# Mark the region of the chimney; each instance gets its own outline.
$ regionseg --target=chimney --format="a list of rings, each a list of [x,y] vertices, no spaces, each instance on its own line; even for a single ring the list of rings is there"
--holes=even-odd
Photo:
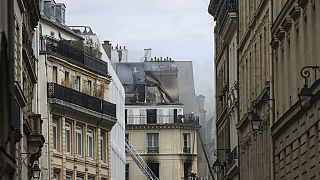
[[[110,60],[111,60],[111,49],[113,48],[111,44],[110,45],[110,41],[106,40],[107,41],[104,41],[103,45],[102,43],[103,48],[107,55]]]
[[[151,59],[152,53],[152,49],[150,48],[146,48],[148,49],[144,49],[144,56],[146,61],[150,61]]]

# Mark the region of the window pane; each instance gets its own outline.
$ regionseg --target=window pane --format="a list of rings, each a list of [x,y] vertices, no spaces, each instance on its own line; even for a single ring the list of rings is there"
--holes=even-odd
[[[66,152],[70,153],[71,151],[71,144],[72,140],[71,131],[71,125],[70,123],[66,123],[65,126],[65,138],[66,148]]]
[[[52,81],[55,83],[57,83],[57,67],[55,66],[53,66],[52,77]]]
[[[83,142],[82,137],[82,128],[78,126],[76,129],[77,133],[77,153],[78,155],[82,155],[82,140]]]

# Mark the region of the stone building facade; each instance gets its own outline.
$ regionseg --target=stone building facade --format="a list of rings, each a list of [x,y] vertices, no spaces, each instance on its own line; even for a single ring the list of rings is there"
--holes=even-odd
[[[215,63],[216,81],[216,138],[216,148],[214,153],[216,156],[216,164],[218,161],[222,168],[220,172],[216,172],[218,179],[238,179],[238,140],[236,126],[238,122],[238,116],[237,101],[238,103],[237,92],[237,50],[237,1],[233,0],[229,0],[225,1],[211,1],[209,7],[209,13],[213,16],[216,23],[214,28],[215,48],[214,50],[215,54],[214,59]]]
[[[313,94],[310,107],[302,109],[300,105],[298,95],[305,84],[305,80],[299,72],[303,73],[307,71],[300,72],[304,66],[320,66],[320,56],[318,48],[320,45],[320,39],[317,33],[320,29],[320,2],[316,0],[295,0],[289,1],[283,0],[281,1],[273,1],[273,8],[272,13],[273,17],[273,25],[271,31],[273,38],[271,44],[273,52],[274,82],[274,89],[276,102],[275,107],[275,121],[272,128],[274,172],[274,179],[319,179],[320,175],[319,156],[320,158],[319,145],[320,119],[319,115],[320,89],[320,85],[319,70],[305,69],[311,73],[307,80],[306,84]]]
[[[0,87],[1,91],[0,100],[0,117],[1,121],[0,134],[0,179],[32,179],[32,168],[39,164],[39,159],[41,155],[41,148],[44,142],[44,138],[42,134],[42,120],[36,108],[38,105],[35,101],[37,95],[34,90],[37,82],[38,75],[36,72],[38,59],[34,50],[35,38],[35,29],[39,20],[39,2],[35,0],[28,1],[20,0],[14,0],[10,1],[1,1],[0,4],[0,55],[1,55],[0,62]]]
[[[240,179],[319,179],[319,153],[318,149],[319,133],[319,76],[319,52],[317,48],[319,44],[319,39],[316,33],[319,28],[319,2],[314,0],[253,0],[238,1],[238,33],[239,38],[238,45],[239,91],[239,120],[237,127],[239,142],[239,167]],[[306,88],[310,90],[311,98],[309,107],[302,106],[299,97]],[[218,1],[210,1],[214,5],[219,7]],[[254,130],[253,120],[259,123]],[[217,69],[217,83],[219,83],[219,73]],[[212,9],[213,16],[219,11]],[[216,47],[219,47],[219,40],[216,40]],[[218,49],[215,55],[219,57]],[[222,138],[218,136],[217,142]],[[216,62],[218,67],[220,62]]]
[[[79,180],[100,179],[111,179],[111,129],[117,122],[116,104],[109,102],[110,94],[109,90],[112,79],[108,70],[108,63],[102,60],[102,54],[92,41],[83,38],[81,32],[75,31],[66,26],[64,16],[66,7],[62,4],[54,1],[41,1],[40,7],[41,13],[40,25],[38,26],[39,56],[39,86],[38,90],[40,97],[40,111],[45,120],[43,129],[46,139],[46,143],[42,149],[43,153],[41,160],[41,167],[42,179],[75,179]]]
[[[197,172],[197,140],[196,129],[198,125],[198,121],[188,121],[187,116],[184,121],[179,122],[178,114],[183,114],[183,106],[179,104],[172,104],[170,105],[127,105],[126,108],[127,115],[126,134],[128,141],[136,150],[159,179],[188,179],[191,171]],[[130,156],[127,156],[127,165],[126,169],[127,179],[148,179],[137,166]],[[173,112],[177,110],[177,114]]]

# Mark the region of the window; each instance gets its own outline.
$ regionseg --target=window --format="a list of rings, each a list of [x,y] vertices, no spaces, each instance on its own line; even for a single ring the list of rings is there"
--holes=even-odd
[[[92,87],[92,81],[88,80],[88,94],[91,95]]]
[[[174,123],[178,123],[177,118],[178,116],[177,109],[174,109]]]
[[[129,180],[129,164],[126,164],[125,169],[125,180]]]
[[[158,143],[159,139],[159,134],[157,133],[149,133],[147,134],[148,144],[148,148],[147,146],[148,153],[159,153],[159,147]]]
[[[83,140],[82,131],[82,127],[78,126],[77,125],[76,129],[77,149],[77,154],[80,156],[82,156],[82,148]]]
[[[91,159],[93,159],[94,155],[94,138],[93,129],[88,128],[87,133],[87,146],[88,150],[87,148],[88,157]]]
[[[95,180],[95,176],[91,175],[89,175],[88,178],[88,180]]]
[[[59,180],[60,178],[60,173],[58,172],[54,172],[53,176],[53,180]]]
[[[65,83],[67,87],[69,83],[70,78],[69,80],[69,72],[67,71],[65,71]]]
[[[129,110],[125,109],[125,124],[129,123],[128,122],[127,117],[128,119],[128,111]]]
[[[71,124],[67,122],[65,124],[65,151],[70,154],[71,153],[72,137],[71,128]]]
[[[183,133],[183,152],[186,153],[190,153],[190,133]]]
[[[57,83],[58,79],[58,75],[57,72],[58,74],[57,67],[55,66],[53,66],[52,77],[52,81],[55,83]]]
[[[72,175],[66,175],[66,180],[72,180]]]
[[[159,178],[159,163],[147,163],[147,164],[154,174],[155,176]]]
[[[104,162],[106,161],[106,144],[105,139],[106,141],[105,135],[105,131],[102,131],[101,129],[100,136],[100,160]]]
[[[83,175],[78,175],[76,179],[77,180],[84,180],[84,179]]]
[[[153,124],[157,123],[157,109],[147,109],[147,124]]]
[[[55,117],[54,117],[52,122],[53,132],[53,148],[59,151],[60,147],[60,131],[59,128],[60,130],[59,126],[60,128],[59,124],[59,120]]]
[[[80,76],[76,76],[75,89],[75,90],[80,91],[80,87],[81,85],[80,82],[81,84],[80,80]]]

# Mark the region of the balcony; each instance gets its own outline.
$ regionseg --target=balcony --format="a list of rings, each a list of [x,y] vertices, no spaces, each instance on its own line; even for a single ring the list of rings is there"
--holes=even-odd
[[[195,125],[199,125],[199,117],[197,116],[193,116],[188,114],[186,115],[180,115],[176,116],[172,115],[132,115],[127,117],[127,124],[176,124]]]
[[[42,47],[41,49],[42,53],[47,53],[58,57],[71,63],[91,71],[107,77],[110,78],[110,76],[108,73],[108,63],[96,57],[91,53],[89,53],[88,49],[84,44],[82,41],[64,40],[58,40],[48,36],[47,36],[43,38],[42,39]]]
[[[31,153],[30,160],[32,162],[40,158],[41,154],[41,148],[42,148],[45,141],[44,137],[42,134],[42,122],[41,115],[39,114],[33,114],[29,117],[30,133],[28,136],[28,153]]]
[[[116,116],[116,105],[106,101],[100,99],[80,92],[67,87],[62,86],[55,83],[48,83],[48,98],[54,98],[62,100],[66,102],[74,104],[85,108],[99,113],[108,115],[115,118]]]
[[[150,154],[159,154],[159,147],[147,147],[147,153]]]
[[[227,161],[227,169],[228,171],[235,165],[236,161],[237,158],[238,160],[238,147],[236,147],[228,154]]]
[[[188,154],[190,154],[190,147],[183,147],[183,153]]]
[[[237,8],[236,0],[225,0],[224,2],[223,0],[223,5],[220,7],[217,18],[219,23],[220,23],[221,25],[224,20],[227,14],[231,12],[236,12]]]
[[[22,48],[24,57],[27,57],[23,59],[27,60],[25,62],[30,76],[33,83],[36,83],[37,79],[35,72],[35,63],[37,60],[34,54],[33,48],[32,47],[32,43],[30,39],[29,34],[25,25],[23,23],[22,30]]]

